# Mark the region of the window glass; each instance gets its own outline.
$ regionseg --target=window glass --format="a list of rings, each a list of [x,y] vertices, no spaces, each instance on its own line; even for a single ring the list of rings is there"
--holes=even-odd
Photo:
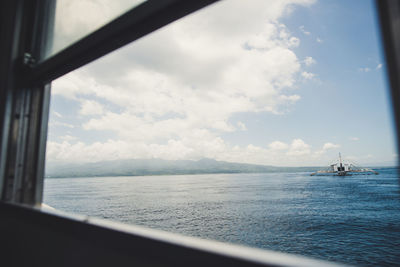
[[[304,0],[282,1],[232,1],[218,3],[184,18],[53,82],[47,152],[44,203],[57,209],[204,238],[297,254],[356,265],[372,266],[397,264],[400,259],[400,197],[396,164],[397,160],[381,44],[373,1],[318,1]]]
[[[57,0],[56,3],[55,22],[51,48],[49,50],[47,56],[50,56],[56,53],[96,30],[140,3],[145,2],[145,0],[120,0],[116,1],[110,0]]]

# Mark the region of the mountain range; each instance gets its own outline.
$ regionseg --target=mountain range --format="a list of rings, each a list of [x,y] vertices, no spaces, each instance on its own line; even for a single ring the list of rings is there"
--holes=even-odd
[[[284,172],[315,171],[321,169],[321,167],[281,167],[240,163],[233,163],[204,158],[199,160],[174,160],[152,159],[141,159],[119,160],[106,161],[90,163],[61,163],[47,162],[46,167],[46,172],[45,176],[49,178],[76,177],[105,176],[133,176],[156,175],[170,175],[193,174],[228,173],[259,173]]]

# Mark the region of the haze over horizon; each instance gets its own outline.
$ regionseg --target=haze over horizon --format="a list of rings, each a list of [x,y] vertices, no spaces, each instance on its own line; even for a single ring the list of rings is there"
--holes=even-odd
[[[325,1],[303,0],[273,1],[243,1],[231,0],[221,2],[188,16],[53,82],[47,152],[47,162],[96,162],[109,160],[155,158],[171,160],[194,160],[208,158],[220,161],[279,166],[325,166],[341,152],[344,157],[363,165],[395,165],[397,159],[381,44],[373,1]],[[75,40],[99,26],[96,14],[106,20],[136,1],[85,1],[57,1],[57,12],[65,12],[56,18],[54,50],[61,49],[65,40]],[[87,9],[95,11],[91,16]]]

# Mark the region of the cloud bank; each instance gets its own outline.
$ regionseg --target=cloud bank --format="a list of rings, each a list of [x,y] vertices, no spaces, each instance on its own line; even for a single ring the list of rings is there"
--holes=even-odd
[[[303,70],[302,63],[307,67],[317,63],[310,55],[301,61],[294,51],[302,42],[279,20],[291,13],[296,6],[311,6],[314,0],[274,1],[254,1],[250,3],[234,0],[218,3],[172,24],[83,68],[64,76],[53,83],[52,95],[78,103],[77,115],[83,118],[82,131],[103,132],[113,132],[113,138],[89,143],[67,134],[48,142],[47,159],[63,161],[93,161],[128,158],[196,159],[205,157],[221,160],[265,164],[280,164],[283,158],[289,164],[300,164],[306,155],[312,155],[311,146],[301,139],[294,137],[290,144],[278,141],[262,146],[252,145],[252,140],[247,140],[248,145],[237,145],[222,139],[223,134],[249,130],[245,121],[234,121],[234,115],[268,113],[278,116],[291,111],[296,103],[301,100],[298,84],[313,78],[316,74]],[[91,28],[92,20],[79,20],[73,28]],[[59,26],[60,35],[71,35],[70,29]],[[62,110],[57,110],[57,120],[63,120]]]

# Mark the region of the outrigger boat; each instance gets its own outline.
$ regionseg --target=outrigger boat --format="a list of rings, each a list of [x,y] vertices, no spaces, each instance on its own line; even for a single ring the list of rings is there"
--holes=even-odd
[[[351,175],[354,173],[362,173],[375,174],[379,174],[379,173],[369,168],[360,167],[355,165],[351,163],[346,163],[342,162],[342,158],[340,152],[339,154],[339,158],[338,162],[336,162],[330,165],[327,169],[318,171],[310,174],[311,176],[318,175],[333,175],[342,176]]]

